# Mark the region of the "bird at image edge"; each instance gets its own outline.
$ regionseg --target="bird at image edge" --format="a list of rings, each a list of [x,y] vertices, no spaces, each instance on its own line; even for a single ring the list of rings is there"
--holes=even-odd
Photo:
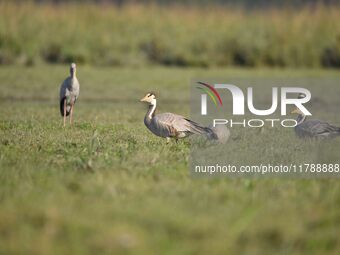
[[[295,108],[291,113],[294,114],[298,114],[298,116],[296,120],[298,124],[294,127],[296,135],[300,138],[333,138],[337,136],[340,136],[340,127],[337,127],[328,123],[324,121],[318,120],[306,120],[306,116],[299,108]],[[304,96],[306,95],[300,94],[299,94],[298,99],[306,97]]]
[[[72,126],[73,116],[74,106],[78,98],[80,90],[80,87],[79,82],[76,76],[76,64],[72,63],[70,67],[70,76],[65,79],[60,88],[60,112],[63,118],[63,124],[65,128],[66,122],[66,117],[70,115],[70,123]]]
[[[306,115],[304,115],[301,110],[297,108],[290,113],[293,113],[298,114],[297,120],[297,124],[295,127],[295,131],[296,135],[300,138],[333,138],[337,136],[340,136],[340,127],[337,127],[328,123],[324,121],[318,120],[306,120]]]
[[[212,140],[216,140],[224,144],[228,139],[229,135],[229,131],[226,127],[222,130],[226,132],[221,132],[221,128],[215,130],[215,128],[204,127],[195,122],[188,119],[180,115],[172,113],[167,113],[155,114],[157,104],[156,95],[152,92],[148,92],[140,101],[149,103],[149,107],[144,119],[144,123],[149,130],[154,134],[158,136],[166,138],[168,143],[171,138],[178,139],[187,137],[193,134],[205,135],[208,139]]]

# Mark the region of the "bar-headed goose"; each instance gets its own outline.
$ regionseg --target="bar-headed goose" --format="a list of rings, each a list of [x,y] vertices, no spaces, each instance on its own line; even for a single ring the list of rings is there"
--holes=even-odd
[[[338,136],[340,136],[340,127],[337,127],[328,123],[324,121],[318,120],[306,120],[306,117],[300,109],[296,108],[290,113],[294,113],[298,114],[297,121],[297,126],[295,126],[295,132],[299,138],[332,138]]]
[[[149,107],[144,119],[144,122],[147,128],[154,134],[158,136],[166,138],[168,142],[172,138],[176,139],[176,141],[181,138],[187,137],[193,134],[198,134],[207,136],[209,139],[213,139],[218,140],[219,136],[215,134],[213,128],[204,127],[195,122],[188,119],[180,115],[172,113],[167,113],[155,114],[157,103],[156,97],[154,93],[150,92],[145,95],[140,101],[149,103]]]
[[[306,116],[300,109],[296,107],[291,113],[299,114],[298,115],[296,122],[297,120],[297,126],[295,126],[295,132],[299,138],[332,138],[340,135],[340,127],[337,127],[328,123],[324,121],[318,120],[306,120]],[[305,95],[301,94],[297,97],[302,99]]]

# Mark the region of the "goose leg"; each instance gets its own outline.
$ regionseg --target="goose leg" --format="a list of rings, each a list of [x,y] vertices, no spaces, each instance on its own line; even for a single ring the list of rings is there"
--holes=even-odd
[[[65,128],[66,124],[66,100],[64,100],[64,105],[63,120],[63,125]]]

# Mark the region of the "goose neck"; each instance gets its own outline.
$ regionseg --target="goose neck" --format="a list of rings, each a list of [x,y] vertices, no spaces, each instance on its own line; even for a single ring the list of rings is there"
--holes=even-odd
[[[296,120],[297,121],[297,125],[298,125],[302,124],[305,120],[306,119],[306,115],[302,114],[298,115],[298,116]]]
[[[149,108],[147,114],[147,118],[151,120],[154,116],[155,115],[156,107],[156,100],[154,100],[151,104],[150,102]]]

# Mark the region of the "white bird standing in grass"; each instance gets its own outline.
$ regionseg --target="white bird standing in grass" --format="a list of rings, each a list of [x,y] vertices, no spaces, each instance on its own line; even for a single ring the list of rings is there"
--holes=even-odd
[[[66,117],[70,115],[70,123],[72,126],[72,120],[73,116],[74,106],[79,95],[80,90],[80,86],[78,80],[76,76],[76,64],[72,63],[70,67],[70,76],[65,79],[60,88],[60,110],[61,114],[63,117],[63,124],[65,128],[66,122]]]
[[[177,139],[184,138],[193,134],[198,134],[207,136],[207,138],[213,140],[217,140],[223,143],[227,140],[229,136],[229,132],[224,136],[220,132],[216,133],[215,132],[214,128],[204,127],[195,122],[188,119],[182,116],[172,113],[167,113],[155,114],[156,108],[156,97],[154,93],[150,92],[145,95],[146,96],[139,101],[146,102],[149,104],[149,108],[145,116],[144,121],[147,128],[154,134],[158,136],[166,138],[168,143],[171,138],[175,138],[177,142]]]

